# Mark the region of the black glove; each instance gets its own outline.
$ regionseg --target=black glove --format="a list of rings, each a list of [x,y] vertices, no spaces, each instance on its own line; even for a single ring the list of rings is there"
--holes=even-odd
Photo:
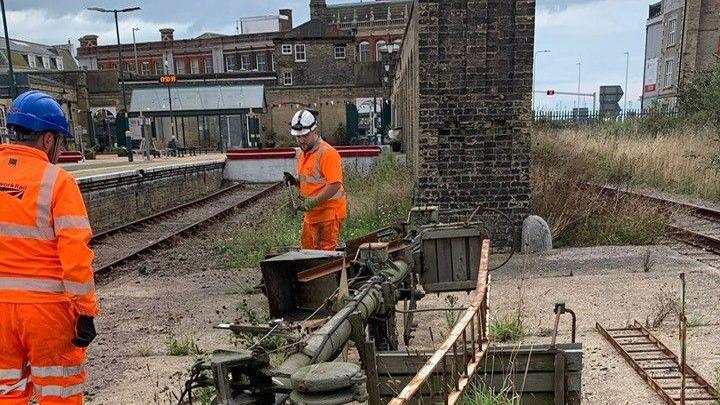
[[[72,343],[77,347],[84,348],[89,346],[96,336],[96,331],[94,325],[94,318],[90,316],[80,315],[77,320],[76,327],[76,337],[72,339]]]
[[[295,186],[298,184],[297,180],[293,175],[288,172],[284,172],[283,175],[285,184],[289,186]]]

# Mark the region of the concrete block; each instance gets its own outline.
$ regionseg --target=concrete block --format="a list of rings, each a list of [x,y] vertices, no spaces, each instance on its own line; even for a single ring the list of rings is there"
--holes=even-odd
[[[550,229],[546,221],[539,216],[531,215],[526,218],[523,222],[522,233],[522,245],[521,249],[523,253],[539,253],[552,250],[552,238]]]

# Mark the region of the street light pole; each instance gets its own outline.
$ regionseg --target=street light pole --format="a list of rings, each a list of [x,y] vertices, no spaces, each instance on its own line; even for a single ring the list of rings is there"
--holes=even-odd
[[[134,7],[122,9],[107,9],[96,7],[92,7],[87,10],[111,13],[113,13],[116,27],[116,33],[118,49],[118,68],[121,84],[121,89],[124,112],[125,112],[125,118],[127,119],[128,110],[127,105],[125,85],[124,80],[122,52],[122,46],[120,42],[118,18],[118,12],[127,12],[140,10],[140,7]],[[132,148],[128,147],[128,161],[133,162]],[[131,145],[131,140],[126,139],[126,144]]]
[[[532,107],[533,113],[535,110],[535,95],[536,71],[537,63],[536,63],[538,55],[542,53],[550,53],[551,51],[547,49],[544,50],[536,51],[534,55],[533,64],[533,69],[532,90]]]
[[[17,96],[17,91],[13,68],[13,66],[9,41],[8,29],[7,25],[5,9],[4,0],[0,0],[0,7],[1,7],[4,30],[5,43],[7,55],[10,91],[10,98],[13,99]]]
[[[578,87],[577,92],[580,93],[581,91],[581,62],[577,62],[578,70]],[[577,103],[577,107],[579,110],[580,106],[580,96],[578,96]]]
[[[624,116],[627,117],[627,110],[628,92],[628,88],[629,66],[629,51],[625,51],[626,59],[626,71],[624,95]]]
[[[132,27],[133,45],[134,52],[135,66],[135,73],[139,75],[140,74],[139,67],[137,50],[136,45],[135,31],[139,31],[139,27],[134,27],[133,29]]]

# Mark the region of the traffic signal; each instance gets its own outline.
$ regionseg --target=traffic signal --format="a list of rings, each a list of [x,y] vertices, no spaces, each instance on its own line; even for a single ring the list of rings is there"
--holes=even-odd
[[[546,93],[549,96],[554,96],[555,94],[555,90],[553,89],[548,89]]]

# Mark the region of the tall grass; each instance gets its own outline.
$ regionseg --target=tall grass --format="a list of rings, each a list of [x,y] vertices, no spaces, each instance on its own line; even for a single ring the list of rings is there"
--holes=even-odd
[[[405,218],[411,206],[413,182],[412,171],[391,156],[382,158],[368,173],[350,170],[345,172],[344,183],[348,200],[348,217],[342,228],[340,238],[341,242],[367,234],[385,225],[391,224]],[[217,247],[232,256],[231,266],[237,268],[255,267],[273,248],[288,246],[298,246],[302,222],[302,213],[292,216],[287,208],[278,208],[266,214],[261,222],[242,226],[233,238],[224,241]]]
[[[636,121],[623,124],[615,123],[582,128],[550,129],[539,129],[534,136],[534,144],[542,148],[551,147],[564,150],[566,156],[572,156],[595,170],[600,177],[611,182],[651,187],[672,192],[691,195],[720,201],[720,183],[716,180],[720,172],[720,143],[716,128],[710,126],[680,125],[669,126],[663,130],[650,130]]]
[[[662,233],[671,213],[625,197],[601,194],[599,190],[589,187],[587,183],[601,183],[626,180],[639,170],[638,166],[655,164],[662,166],[662,162],[648,163],[639,158],[642,143],[627,135],[610,135],[602,133],[593,133],[591,129],[562,129],[554,132],[543,129],[535,134],[532,146],[532,165],[531,169],[532,199],[534,211],[547,220],[554,238],[554,246],[629,245],[653,244]],[[633,160],[623,156],[639,156]],[[631,152],[629,145],[635,145],[635,150]]]

